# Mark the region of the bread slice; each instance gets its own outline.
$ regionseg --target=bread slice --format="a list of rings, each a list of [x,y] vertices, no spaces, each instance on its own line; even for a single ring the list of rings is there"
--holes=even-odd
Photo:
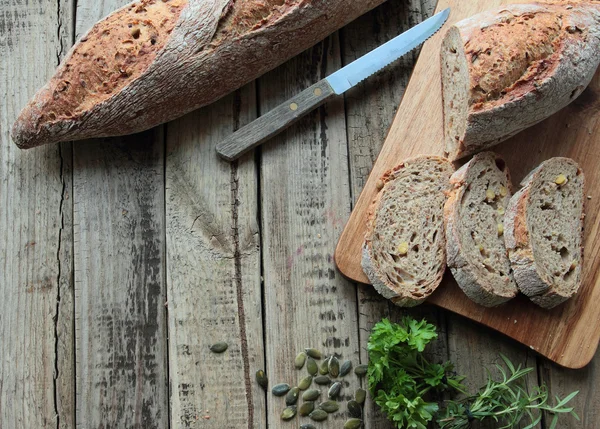
[[[539,3],[504,5],[500,8],[478,14],[456,24],[449,29],[442,43],[441,62],[446,150],[449,159],[453,160],[484,150],[541,121],[566,106],[580,95],[590,82],[600,62],[600,5],[593,2],[553,2],[554,4]]]
[[[520,290],[535,303],[545,308],[552,308],[568,299],[578,291],[581,283],[581,271],[583,256],[582,239],[584,212],[584,174],[575,161],[567,158],[553,158],[539,165],[522,183],[523,188],[513,196],[506,211],[505,224],[505,240],[514,272],[514,276]]]
[[[515,297],[519,291],[512,275],[512,271],[504,241],[504,219],[505,211],[511,197],[512,186],[508,169],[503,159],[492,152],[486,152],[477,155],[452,175],[450,182],[454,186],[445,205],[447,263],[459,286],[470,299],[483,306],[490,307],[499,305]]]
[[[411,307],[422,303],[439,285],[445,269],[445,243],[443,217],[443,208],[449,186],[449,179],[453,171],[451,163],[443,158],[432,156],[423,156],[407,160],[384,175],[378,183],[379,191],[368,213],[367,228],[362,258],[362,266],[365,273],[380,294],[402,307]]]
[[[63,141],[130,134],[142,131],[181,116],[195,109],[213,102],[305,50],[385,0],[345,0],[310,1],[298,0],[138,0],[128,4],[97,23],[75,44],[50,80],[33,98],[20,114],[12,129],[13,140],[21,149]]]

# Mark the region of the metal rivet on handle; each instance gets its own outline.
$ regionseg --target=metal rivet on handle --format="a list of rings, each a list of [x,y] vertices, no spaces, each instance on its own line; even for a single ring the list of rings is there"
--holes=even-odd
[[[314,91],[314,95],[319,97],[319,96],[323,95],[321,94],[323,93],[321,88],[316,88]]]
[[[291,103],[290,105],[290,109],[293,111],[297,111],[299,106],[298,105],[297,103]]]

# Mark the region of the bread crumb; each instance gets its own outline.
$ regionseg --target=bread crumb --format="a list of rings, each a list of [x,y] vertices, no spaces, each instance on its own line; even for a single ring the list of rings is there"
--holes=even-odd
[[[517,324],[517,320],[515,318],[514,323],[515,324]]]
[[[589,194],[587,197],[588,200],[591,200],[592,198],[591,194],[590,196]]]
[[[531,350],[535,350],[535,347],[531,345],[529,346]]]

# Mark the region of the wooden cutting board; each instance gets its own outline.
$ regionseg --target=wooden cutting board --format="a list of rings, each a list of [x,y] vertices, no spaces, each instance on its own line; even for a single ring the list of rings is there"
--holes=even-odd
[[[522,296],[498,308],[486,309],[471,302],[457,286],[449,272],[429,302],[469,318],[501,332],[524,344],[558,364],[570,368],[580,368],[588,364],[594,355],[600,339],[600,239],[599,220],[600,196],[600,73],[597,73],[589,88],[569,106],[545,121],[496,146],[495,150],[506,159],[515,184],[542,161],[555,156],[571,157],[581,165],[586,175],[587,186],[586,193],[592,198],[587,201],[584,244],[585,254],[583,273],[583,284],[578,295],[566,303],[552,310],[544,310],[532,304]],[[517,1],[483,0],[439,0],[438,11],[448,7],[452,8],[449,21],[442,30],[425,44],[382,150],[338,244],[335,257],[339,270],[346,276],[358,282],[368,283],[360,264],[367,209],[376,192],[375,183],[381,175],[407,157],[422,154],[443,155],[443,127],[440,70],[440,47],[443,36],[451,24],[481,11]]]

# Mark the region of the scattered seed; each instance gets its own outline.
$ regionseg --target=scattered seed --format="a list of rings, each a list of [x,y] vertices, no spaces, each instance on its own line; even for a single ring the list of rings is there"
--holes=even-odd
[[[323,402],[318,407],[328,413],[333,413],[339,410],[339,405],[336,401],[330,400]]]
[[[356,418],[360,418],[362,415],[362,411],[361,407],[358,403],[357,401],[353,400],[349,401],[348,401],[347,405],[348,411],[351,416]]]
[[[329,374],[332,378],[337,378],[339,374],[340,370],[339,361],[335,356],[332,356],[329,360],[328,370]]]
[[[329,385],[331,382],[330,378],[326,376],[319,376],[314,378],[315,383],[319,385]]]
[[[310,424],[304,424],[300,426],[300,429],[316,429],[316,427],[314,425]]]
[[[299,409],[299,415],[305,417],[303,416],[308,416],[313,410],[314,412],[315,404],[313,401],[307,401],[302,404]]]
[[[275,385],[272,389],[272,394],[280,397],[286,395],[290,389],[290,388],[289,384],[285,383]]]
[[[308,373],[312,376],[316,375],[318,371],[318,367],[315,360],[311,357],[310,356],[307,360],[307,369]]]
[[[336,399],[339,394],[341,390],[342,384],[341,382],[335,382],[330,388],[328,392],[328,398],[331,399]]]
[[[357,376],[362,377],[365,375],[366,375],[368,369],[368,365],[363,364],[361,365],[357,365],[359,366],[355,367],[354,372]]]
[[[265,370],[258,370],[256,373],[256,380],[260,387],[261,386],[265,391],[268,387],[268,378],[264,371]]]
[[[290,420],[295,417],[297,411],[297,407],[295,406],[288,406],[288,407],[284,409],[281,415],[281,419],[285,421]]]
[[[298,387],[294,387],[290,389],[286,395],[285,401],[287,406],[295,405],[297,402],[299,395],[300,391]]]
[[[307,389],[311,386],[313,378],[311,375],[310,375],[300,380],[300,382],[298,384],[298,388],[303,391]]]
[[[309,414],[309,416],[312,420],[320,422],[326,420],[328,417],[328,413],[323,410],[319,409],[315,410]]]
[[[306,354],[303,352],[302,352],[298,354],[295,359],[295,365],[296,369],[302,369],[303,365],[304,366],[306,359]]]
[[[326,358],[321,364],[319,368],[319,374],[322,375],[327,375],[329,371],[329,362],[330,358]]]
[[[319,351],[313,348],[306,348],[305,351],[307,355],[315,359],[320,360],[322,357],[322,353]]]
[[[366,397],[366,391],[363,389],[360,388],[356,390],[355,395],[355,399],[357,403],[361,405],[364,404]]]
[[[309,389],[303,393],[302,398],[305,401],[313,401],[317,399],[320,395],[322,393],[318,390],[316,389]]]
[[[210,345],[210,350],[214,353],[222,353],[226,351],[228,347],[228,344],[225,342],[219,342],[215,344],[214,343],[211,347]]]
[[[357,418],[352,418],[347,420],[343,427],[345,429],[357,429],[361,427],[362,425],[362,420],[361,420]]]
[[[350,371],[352,368],[352,363],[350,360],[346,360],[341,366],[339,376],[342,377],[346,376]]]

